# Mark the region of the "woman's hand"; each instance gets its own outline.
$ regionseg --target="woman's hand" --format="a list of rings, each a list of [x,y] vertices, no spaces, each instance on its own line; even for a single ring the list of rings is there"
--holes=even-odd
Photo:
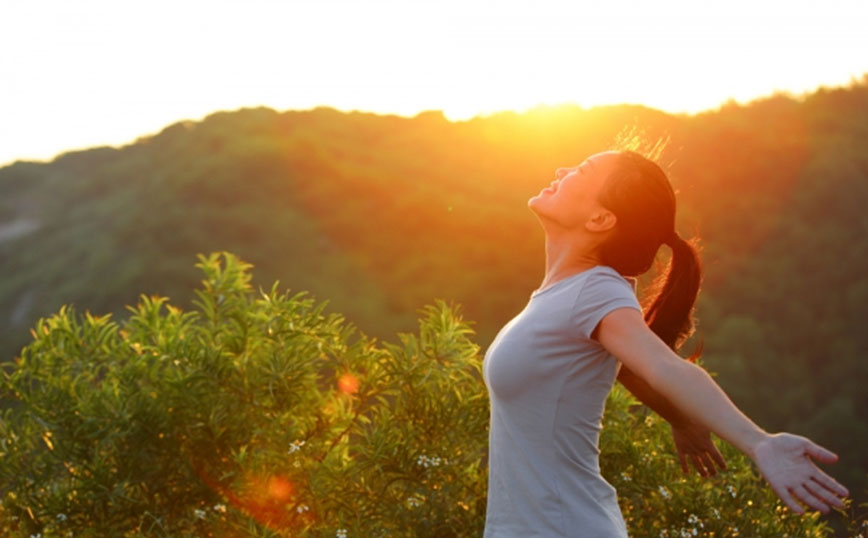
[[[849,496],[848,490],[816,466],[810,458],[826,463],[834,463],[839,458],[836,454],[814,443],[805,437],[786,433],[769,434],[770,435],[756,444],[751,455],[765,478],[779,497],[783,500],[792,511],[798,514],[804,513],[803,509],[796,501],[800,501],[807,505],[824,513],[828,513],[830,506],[843,507],[844,503],[839,497]]]
[[[722,472],[726,470],[726,464],[724,458],[712,441],[709,430],[703,426],[688,420],[677,425],[670,424],[674,442],[683,472],[689,474],[688,460],[691,461],[699,474],[704,477],[716,475],[717,471],[714,464],[716,462]]]

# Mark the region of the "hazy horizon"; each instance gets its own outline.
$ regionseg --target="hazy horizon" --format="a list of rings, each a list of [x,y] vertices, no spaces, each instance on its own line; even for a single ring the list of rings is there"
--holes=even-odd
[[[742,101],[729,98],[713,106],[694,111],[673,111],[647,105],[643,103],[602,103],[586,106],[574,102],[556,103],[552,104],[542,103],[519,110],[509,109],[491,111],[467,117],[452,117],[441,109],[423,109],[410,113],[401,113],[385,111],[350,109],[343,109],[326,104],[319,104],[304,108],[293,108],[281,109],[265,104],[246,105],[231,109],[214,110],[198,117],[183,117],[170,121],[150,131],[141,133],[125,140],[108,141],[84,146],[59,149],[43,156],[12,158],[4,162],[0,159],[0,168],[11,165],[18,161],[47,163],[66,153],[81,151],[105,146],[118,148],[133,144],[139,139],[157,134],[165,128],[176,123],[186,121],[199,122],[211,114],[263,107],[273,109],[280,113],[293,111],[298,112],[312,111],[318,108],[330,108],[343,113],[359,113],[386,116],[391,115],[408,118],[412,118],[425,112],[441,112],[449,122],[461,122],[510,112],[523,113],[542,108],[552,108],[576,106],[585,109],[592,109],[602,107],[633,106],[642,106],[669,114],[692,116],[717,110],[728,103],[734,102],[741,106],[746,106],[753,102],[771,97],[775,95],[784,94],[798,100],[823,88],[842,88],[861,79],[852,76],[848,83],[835,85],[821,84],[811,90],[797,93],[785,90],[777,90]],[[861,76],[868,81],[868,71]]]

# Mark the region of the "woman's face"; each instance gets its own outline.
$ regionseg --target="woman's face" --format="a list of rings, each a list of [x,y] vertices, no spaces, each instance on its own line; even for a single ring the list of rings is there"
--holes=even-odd
[[[598,202],[599,194],[616,161],[618,153],[613,151],[594,154],[577,166],[557,169],[555,179],[550,185],[528,201],[528,207],[541,219],[554,222],[565,228],[573,228],[584,225],[596,211],[605,210]]]

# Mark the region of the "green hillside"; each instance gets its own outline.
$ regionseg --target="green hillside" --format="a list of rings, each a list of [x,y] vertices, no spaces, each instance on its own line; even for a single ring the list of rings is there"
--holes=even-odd
[[[702,235],[706,278],[698,308],[705,363],[739,406],[766,429],[807,435],[843,456],[833,473],[856,494],[865,490],[868,471],[868,332],[861,329],[868,317],[868,108],[868,76],[861,83],[794,98],[778,95],[693,116],[676,116],[637,106],[540,108],[523,114],[506,113],[455,123],[432,111],[412,118],[341,112],[329,109],[280,112],[265,108],[216,113],[199,122],[180,122],[122,148],[98,148],[61,155],[50,163],[19,162],[0,170],[0,356],[10,361],[29,340],[35,321],[72,302],[80,312],[124,314],[124,305],[135,303],[139,293],[167,295],[178,306],[189,308],[198,276],[190,261],[199,253],[226,249],[256,266],[254,285],[279,284],[294,291],[307,290],[369,334],[385,340],[415,327],[418,309],[438,298],[461,303],[482,347],[522,307],[542,277],[542,234],[525,201],[553,178],[553,170],[610,147],[618,134],[633,126],[648,139],[669,138],[661,159],[678,191],[682,235]]]

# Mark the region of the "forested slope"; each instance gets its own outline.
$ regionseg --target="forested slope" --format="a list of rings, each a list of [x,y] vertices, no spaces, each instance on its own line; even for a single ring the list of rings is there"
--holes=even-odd
[[[438,297],[461,303],[485,347],[501,325],[520,310],[542,277],[542,234],[525,200],[551,181],[555,167],[576,164],[593,152],[607,149],[626,127],[636,126],[649,139],[670,138],[661,159],[678,191],[682,234],[703,236],[706,279],[701,296],[699,332],[705,343],[704,362],[736,402],[763,427],[809,435],[843,456],[834,473],[857,493],[866,487],[868,430],[868,331],[868,245],[868,80],[848,88],[824,89],[798,100],[780,95],[693,116],[676,116],[637,106],[540,108],[523,114],[505,113],[454,124],[435,111],[410,118],[320,110],[279,112],[265,108],[216,113],[199,122],[180,122],[122,148],[100,148],[61,155],[50,163],[19,162],[0,170],[0,334],[2,358],[9,361],[31,338],[28,328],[66,302],[95,313],[122,312],[141,292],[168,295],[176,305],[188,305],[198,277],[190,262],[196,253],[227,249],[255,265],[258,285],[278,281],[292,290],[309,290],[371,334],[383,338],[414,327],[418,308]]]

